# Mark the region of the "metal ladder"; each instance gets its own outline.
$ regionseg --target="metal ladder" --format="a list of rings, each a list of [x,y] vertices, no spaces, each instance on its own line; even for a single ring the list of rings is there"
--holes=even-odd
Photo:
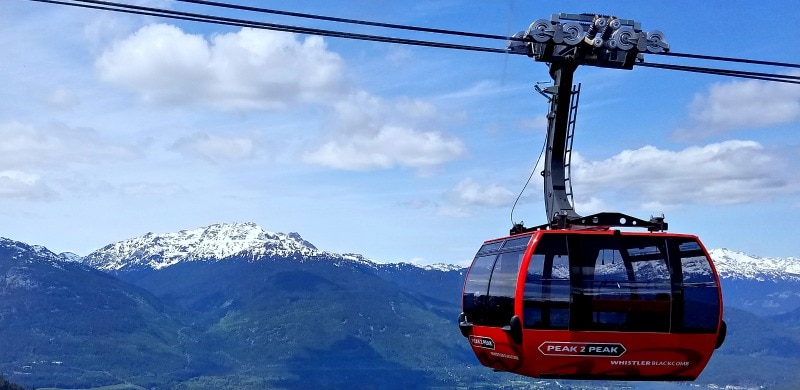
[[[566,193],[570,203],[574,206],[574,202],[571,175],[571,161],[573,144],[575,127],[576,127],[577,112],[579,101],[581,83],[576,85],[573,85],[570,98],[569,118],[567,126],[566,147],[564,152],[565,170],[566,176],[565,174]]]

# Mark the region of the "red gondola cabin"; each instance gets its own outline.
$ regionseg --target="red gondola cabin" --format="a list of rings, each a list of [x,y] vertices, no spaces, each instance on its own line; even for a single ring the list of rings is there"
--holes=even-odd
[[[548,378],[642,380],[694,380],[706,365],[714,349],[720,346],[725,336],[719,280],[709,256],[697,237],[684,234],[624,232],[613,230],[541,230],[485,242],[476,255],[464,283],[462,309],[459,325],[480,362],[487,367],[533,377]]]

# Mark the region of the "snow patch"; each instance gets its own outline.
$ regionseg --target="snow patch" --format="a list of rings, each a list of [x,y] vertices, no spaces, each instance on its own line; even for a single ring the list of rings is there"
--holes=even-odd
[[[125,268],[140,267],[155,269],[162,269],[186,261],[223,260],[233,258],[244,258],[255,261],[267,257],[278,257],[289,258],[294,257],[307,258],[325,254],[303,239],[296,233],[287,234],[270,232],[251,222],[242,223],[216,224],[192,230],[185,230],[175,233],[156,234],[152,233],[111,244],[90,254],[82,260],[85,264],[104,271],[113,271]]]
[[[720,277],[727,279],[750,279],[762,281],[800,281],[800,259],[792,257],[784,258],[759,257],[740,252],[722,248],[720,249],[713,249],[708,252],[715,265],[717,271]]]

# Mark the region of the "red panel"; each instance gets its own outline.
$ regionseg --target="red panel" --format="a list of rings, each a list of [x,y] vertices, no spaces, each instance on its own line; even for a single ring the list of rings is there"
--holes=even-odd
[[[475,326],[469,339],[474,352],[482,364],[497,370],[512,372],[531,377],[588,379],[663,380],[693,380],[703,371],[714,349],[716,334],[679,334],[600,332],[582,332],[527,330],[523,331],[523,341],[521,345],[513,343],[505,332],[497,328]]]
[[[652,333],[594,332],[544,331],[525,330],[523,338],[524,361],[515,372],[523,375],[539,377],[620,377],[628,379],[667,378],[693,380],[701,373],[713,351],[716,338],[716,334],[674,334]]]

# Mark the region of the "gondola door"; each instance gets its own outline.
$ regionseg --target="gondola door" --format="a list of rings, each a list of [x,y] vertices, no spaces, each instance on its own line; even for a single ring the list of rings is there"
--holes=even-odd
[[[524,279],[524,285],[521,290],[522,301],[520,302],[523,326],[523,349],[526,353],[526,364],[520,366],[516,373],[534,377],[542,377],[554,372],[559,373],[564,372],[558,366],[563,364],[563,359],[548,359],[547,356],[556,355],[567,356],[572,354],[573,345],[569,344],[573,336],[569,330],[572,300],[571,271],[566,236],[562,234],[548,234],[539,231],[531,244],[532,254],[522,265],[521,275]]]
[[[516,372],[522,363],[523,354],[521,341],[522,329],[519,317],[515,315],[517,284],[521,264],[526,252],[531,235],[490,242],[483,245],[474,259],[465,282],[463,293],[463,317],[461,322],[470,324],[470,328],[466,335],[474,352],[481,363],[496,370]]]

